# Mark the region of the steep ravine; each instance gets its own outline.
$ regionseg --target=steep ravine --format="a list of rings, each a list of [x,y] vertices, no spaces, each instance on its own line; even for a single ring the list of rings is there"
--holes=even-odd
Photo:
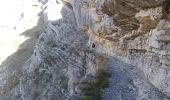
[[[24,42],[19,46],[18,50],[4,60],[0,67],[0,100],[170,100],[170,73],[169,69],[170,51],[170,13],[170,2],[167,0],[33,0],[28,2],[19,0],[15,3],[21,3],[21,8],[17,14],[21,17],[15,19],[18,23],[15,22],[11,24],[10,32],[18,32],[19,36],[29,37],[29,39]],[[18,30],[20,26],[24,27],[22,31]],[[30,24],[31,23],[35,23],[38,21],[36,26]],[[28,19],[28,24],[22,24],[27,22]],[[3,24],[0,28],[4,28]],[[29,24],[32,28],[28,28]],[[30,12],[32,9],[32,15]]]

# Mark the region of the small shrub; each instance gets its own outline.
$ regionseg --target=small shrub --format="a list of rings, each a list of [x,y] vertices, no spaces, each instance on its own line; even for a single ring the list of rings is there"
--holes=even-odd
[[[97,74],[94,79],[94,81],[90,81],[84,82],[85,83],[79,85],[79,89],[81,90],[81,94],[82,100],[100,100],[101,98],[102,93],[102,89],[103,89],[109,86],[109,82],[108,77],[109,79],[110,75],[107,71],[106,68],[106,64],[108,60],[109,59],[105,56],[100,56],[102,55],[98,56],[95,58],[95,62],[96,66]]]
[[[102,73],[98,73],[97,78],[96,76],[96,81],[93,83],[86,83],[88,84],[86,88],[85,86],[82,90],[83,91],[82,95],[83,93],[83,100],[100,100],[101,99],[102,91],[100,91],[104,88],[108,87],[109,83],[108,79],[110,75],[108,75],[110,74],[104,71]]]

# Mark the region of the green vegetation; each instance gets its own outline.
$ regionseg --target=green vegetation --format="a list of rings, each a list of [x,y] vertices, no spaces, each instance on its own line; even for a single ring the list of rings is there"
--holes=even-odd
[[[107,86],[108,88],[109,83],[108,78],[111,76],[109,75],[111,74],[107,73],[106,68],[106,64],[108,60],[108,58],[104,56],[98,56],[95,58],[95,62],[97,66],[97,70],[96,68],[97,72],[96,79],[93,83],[88,83],[88,85],[82,89],[83,93],[83,100],[100,100],[101,98],[102,93],[102,89],[106,88]]]
[[[94,83],[88,83],[88,85],[82,89],[83,93],[83,100],[100,100],[101,99],[102,89],[106,88],[109,84],[108,78],[110,75],[104,71],[103,72],[97,75],[96,80]]]

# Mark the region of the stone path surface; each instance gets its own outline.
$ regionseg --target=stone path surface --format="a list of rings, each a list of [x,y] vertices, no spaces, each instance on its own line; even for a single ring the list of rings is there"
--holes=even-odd
[[[107,66],[108,70],[111,75],[111,76],[109,79],[109,87],[103,90],[102,100],[170,100],[170,98],[158,91],[159,90],[152,85],[143,77],[142,72],[141,72],[135,67],[127,64],[115,58],[110,58],[106,66]]]

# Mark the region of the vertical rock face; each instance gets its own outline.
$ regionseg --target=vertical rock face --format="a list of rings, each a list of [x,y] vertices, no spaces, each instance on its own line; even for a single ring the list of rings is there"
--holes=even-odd
[[[124,99],[131,98],[137,100],[144,98],[154,100],[166,100],[170,99],[156,90],[158,90],[170,97],[170,73],[169,69],[170,65],[170,0],[60,0],[35,0],[33,4],[28,4],[38,9],[32,17],[40,20],[35,27],[23,33],[25,36],[32,37],[29,41],[21,45],[22,48],[17,51],[14,55],[7,58],[0,66],[0,100],[17,100],[21,99],[26,100],[76,100],[89,99],[83,95],[84,93],[83,89],[88,87],[90,83],[96,84],[98,80],[98,74],[106,70],[106,63],[111,69],[111,73],[115,73],[115,79],[112,78],[111,81],[119,82],[122,84],[117,84],[118,87],[110,86],[109,91],[113,89],[118,90],[127,84],[128,90],[124,95],[131,95]],[[137,68],[130,67],[124,68],[126,64],[118,64],[119,62],[107,57],[106,56],[119,58],[119,59],[136,67]],[[114,94],[113,98],[121,98],[115,96],[120,95],[113,90]],[[143,74],[136,74],[138,73],[136,69],[140,69]],[[135,80],[128,79],[131,74]],[[128,76],[124,77],[120,73],[126,74]],[[21,17],[26,16],[21,12]],[[103,96],[108,96],[107,91]],[[27,55],[21,55],[23,51]],[[120,80],[119,78],[125,79],[125,81]],[[107,97],[103,97],[104,99],[110,99]],[[27,2],[22,2],[26,5],[27,5]],[[133,85],[129,85],[129,83],[134,83]],[[123,71],[127,69],[127,73]],[[28,33],[33,33],[33,36]],[[138,85],[142,83],[143,85]]]
[[[155,86],[161,91],[170,96],[170,85],[169,87],[170,82],[169,77],[170,77],[169,73],[170,73],[169,69],[170,65],[169,61],[170,61],[169,57],[170,53],[170,39],[169,35],[170,31],[169,23],[170,7],[169,9],[170,2],[167,0],[73,0],[69,2],[73,5],[73,11],[75,12],[75,16],[77,23],[81,29],[88,33],[90,38],[89,43],[91,44],[95,44],[95,50],[100,53],[116,56],[126,62],[138,67],[145,75],[151,83]]]
[[[67,2],[62,2],[59,0],[55,1],[55,0],[39,0],[28,6],[32,6],[41,9],[35,16],[39,16],[39,20],[41,23],[38,22],[36,26],[22,33],[22,35],[25,35],[31,38],[30,41],[26,41],[20,46],[21,48],[15,53],[9,57],[2,63],[0,71],[2,72],[0,78],[0,88],[0,100],[55,100],[80,99],[83,97],[82,93],[82,89],[80,88],[81,82],[85,82],[85,83],[91,79],[91,81],[95,81],[98,72],[104,70],[100,64],[96,60],[99,55],[90,50],[87,43],[89,39],[88,35],[82,31],[77,27],[77,23],[78,19],[75,16],[76,12],[74,12],[71,3]],[[41,35],[33,36],[40,32],[35,28],[41,26]],[[25,51],[25,55],[21,54]],[[35,36],[37,40],[34,40]]]

